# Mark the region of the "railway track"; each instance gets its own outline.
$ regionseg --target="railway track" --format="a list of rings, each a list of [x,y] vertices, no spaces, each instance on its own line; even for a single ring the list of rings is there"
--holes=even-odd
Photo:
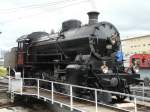
[[[116,112],[134,112],[135,111],[135,107],[134,103],[130,102],[123,102],[125,103],[121,103],[117,104],[119,103],[111,105],[99,104],[100,107],[102,107],[112,110]],[[138,102],[136,106],[137,110],[137,112],[150,112],[150,103],[147,104],[149,105],[145,104],[144,104],[140,102]]]
[[[137,108],[139,112],[150,112],[150,102],[148,101],[137,101]]]
[[[121,106],[117,106],[123,109],[126,109],[121,111],[125,112],[130,112],[130,111],[134,112],[135,110],[135,105],[133,100],[129,101],[130,100],[126,100],[125,102],[118,104]],[[137,112],[150,112],[150,102],[137,101],[136,104]],[[113,107],[112,106],[112,108],[113,108]],[[129,111],[126,111],[127,110]]]

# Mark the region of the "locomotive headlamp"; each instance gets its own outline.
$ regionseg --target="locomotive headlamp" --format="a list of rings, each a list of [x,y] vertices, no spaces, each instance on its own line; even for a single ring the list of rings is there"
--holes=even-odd
[[[108,73],[108,67],[106,67],[102,69],[103,73]]]
[[[139,72],[139,68],[138,63],[137,61],[134,61],[134,63],[132,67],[134,73],[138,73]]]
[[[105,61],[104,61],[102,66],[101,67],[102,72],[104,73],[108,73],[108,66],[107,66]]]
[[[133,69],[135,73],[138,73],[139,71],[139,67],[137,66],[133,66]]]
[[[117,34],[112,34],[111,38],[110,39],[110,40],[112,44],[112,45],[116,44],[117,40]]]

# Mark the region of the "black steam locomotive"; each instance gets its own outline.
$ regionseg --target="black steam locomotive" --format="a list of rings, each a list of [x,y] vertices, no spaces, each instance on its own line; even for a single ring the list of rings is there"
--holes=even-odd
[[[43,79],[56,81],[74,84],[84,86],[103,89],[120,92],[126,93],[130,93],[129,85],[139,83],[140,75],[135,72],[137,71],[133,69],[131,73],[126,73],[124,69],[122,55],[116,55],[120,49],[121,45],[119,33],[117,29],[116,29],[114,25],[108,22],[98,22],[98,18],[99,12],[88,12],[89,19],[89,23],[85,25],[81,26],[81,22],[78,20],[70,20],[63,22],[61,31],[56,33],[53,31],[49,34],[45,32],[35,32],[28,35],[24,35],[17,40],[18,44],[17,53],[17,58],[16,71],[22,72],[23,77],[34,77]],[[84,90],[85,91],[76,90],[75,93],[79,95],[86,96],[91,96],[92,92]],[[60,91],[62,90],[67,92],[67,89],[60,87],[55,88]],[[120,96],[116,96],[118,100],[124,100],[125,97]]]

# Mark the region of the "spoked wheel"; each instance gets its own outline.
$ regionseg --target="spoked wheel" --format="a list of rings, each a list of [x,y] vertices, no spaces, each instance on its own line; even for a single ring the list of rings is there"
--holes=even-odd
[[[116,95],[117,101],[118,102],[123,102],[127,96],[121,95]],[[129,94],[130,94],[130,89],[128,88],[130,87],[126,88],[122,91],[122,93]]]
[[[111,103],[112,101],[112,95],[113,94],[100,91],[97,91],[97,101],[100,102],[107,104]],[[95,82],[91,84],[93,85],[90,87],[94,88],[101,89],[103,90],[102,86],[101,88],[100,85],[97,83],[99,82]],[[91,92],[92,96],[91,94],[93,100],[95,100],[95,91]]]
[[[112,103],[112,95],[113,94],[109,93],[99,91],[97,92],[97,96],[98,100],[97,98],[98,102],[102,102],[103,103],[108,104]]]
[[[117,102],[121,102],[125,100],[126,96],[121,95],[117,95],[116,98],[117,98]]]

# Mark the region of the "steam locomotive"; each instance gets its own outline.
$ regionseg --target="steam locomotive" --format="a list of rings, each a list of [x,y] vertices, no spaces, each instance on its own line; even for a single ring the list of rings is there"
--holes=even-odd
[[[135,72],[137,71],[133,69],[130,73],[125,72],[125,68],[124,68],[122,55],[118,52],[122,49],[121,48],[120,36],[118,31],[114,25],[108,22],[98,22],[98,18],[99,12],[88,12],[89,19],[89,23],[85,25],[81,25],[81,21],[73,19],[66,21],[62,23],[62,28],[60,32],[56,32],[52,31],[51,34],[44,32],[34,32],[28,35],[24,35],[17,39],[18,45],[16,52],[16,63],[15,67],[16,71],[22,72],[22,77],[32,77],[55,81],[68,83],[77,85],[90,87],[108,90],[126,93],[130,93],[130,84],[138,84],[139,82],[140,75]],[[73,91],[75,94],[85,96],[91,96],[92,92],[85,90],[79,90],[77,89]],[[60,86],[55,88],[60,91],[66,91],[67,93],[67,88],[64,88]],[[125,99],[123,96],[115,95],[118,101],[121,101]],[[105,101],[107,102],[111,101],[112,94],[105,94],[109,100]],[[99,94],[99,98],[101,98],[103,94]]]

